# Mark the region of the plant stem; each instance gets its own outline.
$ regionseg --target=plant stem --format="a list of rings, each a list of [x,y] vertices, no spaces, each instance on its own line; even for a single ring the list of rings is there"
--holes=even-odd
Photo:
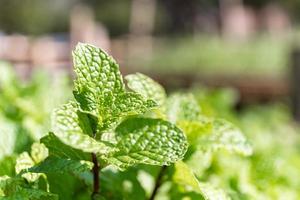
[[[92,161],[94,165],[92,170],[93,174],[93,187],[92,200],[95,195],[99,194],[100,183],[99,180],[99,173],[100,167],[95,153],[92,153]]]
[[[162,166],[156,179],[155,185],[151,195],[149,199],[150,200],[154,200],[155,197],[158,191],[158,190],[162,183],[162,179],[165,172],[167,168],[167,166],[163,165],[165,166]]]

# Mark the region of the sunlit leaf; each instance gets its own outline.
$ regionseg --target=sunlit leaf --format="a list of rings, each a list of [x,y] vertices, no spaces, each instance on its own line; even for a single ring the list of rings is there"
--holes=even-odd
[[[27,152],[25,152],[21,154],[17,157],[15,169],[17,174],[21,172],[23,170],[25,170],[32,167],[35,163],[34,162],[30,156]],[[39,174],[31,173],[26,173],[22,174],[22,178],[23,177],[29,181],[29,182],[33,182],[37,180],[38,179],[40,175]]]
[[[79,43],[73,52],[74,69],[77,76],[75,83],[75,91],[74,91],[76,99],[79,100],[81,106],[83,110],[87,110],[93,113],[97,116],[97,105],[103,102],[106,96],[115,93],[122,93],[124,90],[124,85],[121,74],[120,75],[119,67],[115,60],[99,48],[87,44]]]
[[[52,127],[55,135],[64,143],[74,148],[79,149],[86,152],[97,152],[102,154],[106,154],[112,150],[112,148],[108,146],[103,143],[92,138],[89,134],[92,129],[89,123],[85,123],[83,124],[81,119],[78,115],[79,110],[75,102],[69,102],[68,104],[64,104],[61,108],[56,109],[53,114],[52,121]]]
[[[187,149],[187,143],[185,135],[174,125],[168,122],[159,119],[137,118],[132,118],[125,121],[117,127],[116,131],[118,140],[117,147],[120,149],[113,154],[108,160],[108,162],[122,168],[141,163],[155,165],[168,165],[178,160],[182,159]]]
[[[165,102],[166,98],[166,94],[164,88],[159,84],[149,77],[145,75],[140,73],[135,73],[137,74],[131,74],[126,76],[125,79],[126,79],[128,83],[128,87],[134,91],[138,93],[143,95],[146,99],[152,99],[160,105],[161,105]]]

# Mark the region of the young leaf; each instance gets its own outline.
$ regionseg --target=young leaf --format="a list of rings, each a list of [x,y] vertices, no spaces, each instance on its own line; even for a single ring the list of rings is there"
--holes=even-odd
[[[126,76],[125,79],[127,80],[128,84],[127,84],[129,88],[136,92],[140,94],[145,98],[148,99],[152,99],[160,105],[163,105],[166,99],[166,94],[164,88],[159,84],[149,77],[145,75],[140,73],[135,73],[137,74],[131,74]]]
[[[124,84],[119,69],[118,65],[112,57],[108,56],[105,52],[98,48],[87,44],[79,43],[73,52],[73,58],[74,66],[77,77],[75,81],[75,91],[74,91],[76,99],[80,102],[80,105],[84,111],[85,110],[89,111],[97,115],[97,105],[104,100],[105,96],[117,93],[121,93],[124,92]]]
[[[175,172],[173,176],[173,181],[179,185],[180,185],[184,186],[187,191],[191,191],[196,192],[202,195],[205,200],[230,200],[229,196],[222,190],[216,188],[212,186],[208,183],[203,183],[198,181],[198,180],[193,173],[185,163],[181,161],[180,161],[176,163],[175,164]]]
[[[132,118],[122,122],[116,129],[116,135],[118,142],[117,147],[118,145],[119,150],[112,154],[110,158],[108,158],[108,162],[117,166],[120,168],[125,168],[139,163],[155,165],[167,165],[178,160],[182,159],[187,149],[187,143],[185,135],[174,125],[168,122],[159,119],[137,118]]]
[[[81,110],[90,114],[97,118],[98,122],[99,131],[112,128],[123,116],[141,114],[156,106],[155,101],[145,99],[143,96],[137,93],[127,92],[124,85],[117,63],[113,59],[100,49],[88,44],[83,44],[79,43],[73,52],[75,71],[77,75],[77,79],[75,81],[75,88],[74,93],[75,99],[79,102]]]
[[[68,104],[64,104],[62,107],[55,110],[52,117],[52,127],[55,134],[62,142],[74,148],[82,150],[86,152],[95,152],[103,154],[107,154],[108,152],[112,151],[112,148],[108,146],[101,142],[94,139],[89,136],[89,132],[91,129],[90,124],[84,123],[85,126],[82,125],[82,119],[79,118],[77,113],[79,110],[75,102],[69,102]]]

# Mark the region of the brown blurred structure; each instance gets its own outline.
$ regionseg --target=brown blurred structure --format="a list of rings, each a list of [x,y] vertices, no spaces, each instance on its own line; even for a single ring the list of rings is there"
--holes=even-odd
[[[70,19],[71,23],[70,28],[70,35],[62,39],[53,35],[46,35],[38,37],[34,37],[16,34],[12,35],[0,35],[0,60],[5,60],[14,64],[19,74],[28,74],[31,68],[38,67],[42,67],[52,71],[70,66],[70,53],[74,46],[79,42],[86,42],[97,46],[101,46],[106,51],[110,52],[110,40],[106,29],[100,24],[95,22],[92,10],[87,7],[81,6],[76,6],[72,12]]]

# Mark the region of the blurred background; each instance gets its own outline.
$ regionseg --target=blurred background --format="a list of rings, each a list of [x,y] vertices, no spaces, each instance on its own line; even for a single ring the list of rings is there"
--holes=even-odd
[[[123,73],[141,71],[151,76],[169,88],[189,87],[195,83],[202,83],[213,86],[233,86],[241,92],[242,99],[248,100],[252,98],[261,100],[288,95],[291,64],[293,52],[299,42],[298,38],[300,15],[298,11],[300,7],[300,2],[296,0],[187,0],[183,1],[177,0],[113,0],[109,1],[101,0],[54,0],[50,1],[32,0],[0,0],[0,59],[8,61],[17,69],[18,74],[24,77],[28,76],[33,68],[44,68],[49,71],[55,72],[61,69],[67,69],[71,72],[70,51],[77,42],[87,42],[100,47],[111,53],[120,64]]]

